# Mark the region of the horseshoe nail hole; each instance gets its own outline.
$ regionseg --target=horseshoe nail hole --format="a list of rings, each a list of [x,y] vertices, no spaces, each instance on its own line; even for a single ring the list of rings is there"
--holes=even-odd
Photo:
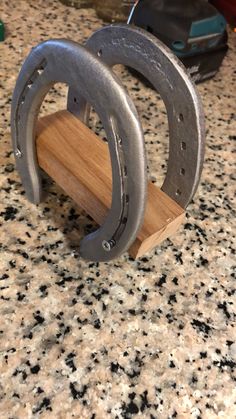
[[[126,203],[130,202],[129,201],[129,195],[126,195],[125,198]]]
[[[176,192],[176,196],[180,196],[181,194],[181,193],[180,189],[177,189]]]
[[[122,145],[122,138],[118,136],[117,137],[117,138],[119,145]]]
[[[122,219],[122,223],[125,224],[127,223],[127,217],[125,217]]]
[[[43,72],[44,70],[44,68],[43,67],[42,67],[37,70],[37,71],[40,76]]]
[[[182,113],[180,113],[178,117],[178,121],[181,122],[183,122],[184,118]]]
[[[25,101],[25,97],[22,97],[21,100],[21,104],[23,105]]]
[[[31,82],[30,80],[27,85],[28,88],[31,88],[33,84],[32,80]]]
[[[186,143],[185,142],[181,142],[181,150],[186,150]]]
[[[97,53],[98,57],[101,57],[102,56],[102,52],[103,52],[101,48]]]
[[[183,177],[185,174],[185,169],[183,168],[180,169],[180,173]]]
[[[127,176],[127,166],[124,166],[124,176]]]
[[[77,103],[77,99],[78,98],[74,97],[74,103]]]

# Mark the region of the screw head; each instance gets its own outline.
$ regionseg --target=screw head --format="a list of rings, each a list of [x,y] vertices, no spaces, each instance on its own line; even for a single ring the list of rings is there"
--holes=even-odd
[[[110,241],[105,240],[102,242],[102,246],[103,248],[106,252],[110,252],[114,246],[115,245],[115,241],[113,240],[108,240]]]
[[[102,243],[102,246],[105,251],[109,252],[111,249],[111,247],[109,241],[104,240]]]

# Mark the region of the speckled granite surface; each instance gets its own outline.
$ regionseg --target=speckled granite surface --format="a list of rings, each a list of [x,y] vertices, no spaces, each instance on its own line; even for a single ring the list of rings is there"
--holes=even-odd
[[[108,418],[236,418],[236,360],[234,251],[235,223],[233,204],[235,170],[233,159],[236,135],[235,106],[236,95],[235,48],[235,37],[230,36],[230,50],[222,68],[215,78],[199,87],[206,113],[207,137],[206,158],[202,181],[194,200],[189,207],[185,225],[173,238],[139,261],[132,261],[127,254],[112,263],[92,264],[80,259],[78,251],[80,238],[94,226],[89,218],[54,184],[47,185],[50,192],[46,202],[36,207],[27,202],[18,175],[15,170],[10,140],[9,118],[11,97],[17,75],[23,60],[32,46],[49,37],[67,37],[81,42],[101,24],[92,10],[79,10],[68,9],[56,1],[45,1],[0,0],[0,16],[7,26],[7,39],[0,47],[0,291],[0,419],[37,418],[63,418],[99,419]],[[151,176],[160,183],[163,176],[167,151],[167,131],[164,107],[157,95],[137,81],[126,71],[118,68],[134,99],[144,124]],[[44,103],[43,113],[63,108],[65,101],[65,88],[60,86],[49,95]],[[91,125],[99,132],[101,126],[94,118]]]

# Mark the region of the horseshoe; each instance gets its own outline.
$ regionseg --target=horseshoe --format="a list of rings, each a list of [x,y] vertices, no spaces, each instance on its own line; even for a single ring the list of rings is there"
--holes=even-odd
[[[200,98],[184,67],[169,49],[155,37],[142,29],[126,24],[115,24],[102,28],[93,34],[86,43],[87,48],[98,55],[104,62],[110,66],[121,64],[131,67],[145,76],[160,94],[166,106],[169,128],[169,155],[167,173],[162,187],[163,191],[179,204],[182,208],[186,208],[196,192],[202,170],[204,154],[204,116]],[[68,109],[87,123],[90,111],[90,107],[77,89],[71,88],[68,95]]]
[[[40,44],[32,50],[23,65],[16,83],[13,97],[11,119],[13,148],[19,173],[28,198],[31,202],[38,204],[42,199],[42,184],[36,152],[35,135],[36,123],[40,107],[45,96],[49,90],[57,81],[68,84],[70,88],[70,100],[73,101],[72,91],[76,91],[86,102],[93,106],[100,118],[107,134],[111,159],[113,184],[111,208],[102,226],[97,230],[83,239],[80,248],[81,255],[86,259],[97,261],[107,261],[116,257],[129,248],[135,239],[142,224],[146,200],[146,191],[147,187],[145,149],[142,130],[135,106],[118,79],[104,63],[88,50],[74,42],[63,40],[50,40]]]

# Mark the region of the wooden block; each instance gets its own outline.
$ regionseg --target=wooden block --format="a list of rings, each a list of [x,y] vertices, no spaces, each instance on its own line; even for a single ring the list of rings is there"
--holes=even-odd
[[[40,119],[37,126],[37,153],[40,167],[52,177],[58,185],[62,187],[67,194],[95,220],[98,224],[102,224],[111,205],[112,183],[111,166],[108,145],[103,141],[78,119],[67,111],[63,110]],[[173,200],[149,181],[148,188],[148,196],[144,222],[136,240],[129,251],[130,255],[135,258],[141,257],[175,232],[184,219],[185,211]]]

